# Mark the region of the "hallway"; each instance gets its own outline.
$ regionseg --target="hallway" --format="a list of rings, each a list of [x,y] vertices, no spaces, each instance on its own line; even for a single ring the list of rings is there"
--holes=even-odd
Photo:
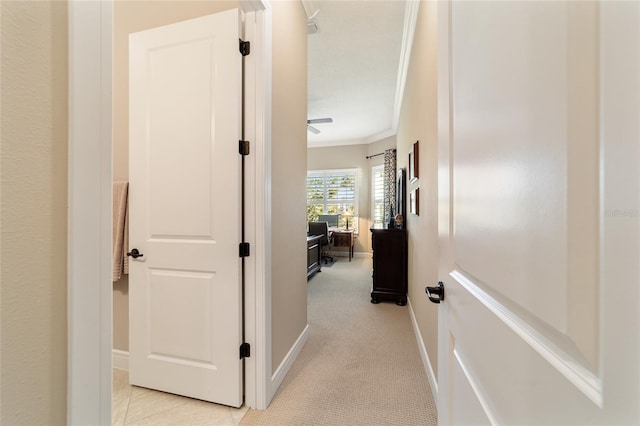
[[[400,307],[392,303],[370,304],[371,258],[356,258],[350,263],[343,257],[330,267],[324,267],[309,280],[308,313],[310,337],[268,409],[264,411],[249,410],[240,425],[429,425],[437,423],[436,410],[411,324],[408,306]]]
[[[114,370],[113,407],[113,425],[153,424],[158,425],[244,425],[291,426],[314,425],[437,425],[436,410],[418,349],[407,306],[401,307],[391,303],[370,304],[371,273],[372,263],[370,258],[356,258],[349,262],[342,256],[333,265],[325,266],[308,281],[309,293],[308,312],[310,337],[273,400],[268,410],[261,411],[249,410],[245,407],[237,409],[128,385],[127,371]]]

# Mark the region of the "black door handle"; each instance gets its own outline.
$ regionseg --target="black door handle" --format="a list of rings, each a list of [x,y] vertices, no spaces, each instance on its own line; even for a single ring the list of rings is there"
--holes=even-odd
[[[430,301],[434,303],[438,304],[445,299],[445,295],[444,284],[440,281],[436,287],[425,287],[425,291]]]
[[[133,257],[135,259],[139,257],[142,257],[143,255],[144,254],[140,253],[138,249],[134,248],[129,253],[128,251],[127,256]]]

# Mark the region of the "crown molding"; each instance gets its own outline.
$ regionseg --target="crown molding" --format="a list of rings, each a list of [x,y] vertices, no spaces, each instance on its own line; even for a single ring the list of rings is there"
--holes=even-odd
[[[409,0],[406,5],[401,50],[398,69],[396,91],[392,121],[392,129],[395,133],[397,131],[400,115],[406,82],[409,67],[413,42],[420,3],[420,0]]]
[[[320,9],[319,4],[317,0],[301,0],[301,2],[304,8],[308,20],[314,18]]]
[[[318,148],[338,146],[353,145],[362,145],[374,143],[395,135],[397,134],[397,131],[393,129],[388,129],[386,130],[365,138],[346,140],[318,141],[307,141],[307,148]]]
[[[256,11],[265,10],[270,8],[270,0],[239,0],[238,2],[241,8],[245,12],[251,12]]]
[[[315,142],[308,141],[307,148],[320,148],[340,146],[355,145],[365,145],[369,143],[366,139],[353,139],[351,140],[342,140],[320,141],[313,141]]]
[[[397,134],[397,129],[395,129],[391,128],[373,135],[365,139],[367,144],[374,143],[389,137],[394,136]]]

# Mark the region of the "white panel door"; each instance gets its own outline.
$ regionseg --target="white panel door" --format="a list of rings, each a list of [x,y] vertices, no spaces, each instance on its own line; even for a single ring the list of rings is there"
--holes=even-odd
[[[445,297],[439,308],[438,402],[440,424],[533,424],[640,424],[640,248],[640,183],[638,163],[640,154],[640,2],[477,2],[440,2],[438,14],[439,41],[438,58],[439,210],[440,280],[444,283]]]
[[[241,338],[241,265],[238,248],[240,240],[240,162],[238,150],[241,103],[241,55],[238,48],[240,17],[238,9],[132,34],[130,40],[130,249],[137,248],[144,256],[130,260],[130,380],[131,384],[238,407],[242,404],[242,365],[238,355]]]

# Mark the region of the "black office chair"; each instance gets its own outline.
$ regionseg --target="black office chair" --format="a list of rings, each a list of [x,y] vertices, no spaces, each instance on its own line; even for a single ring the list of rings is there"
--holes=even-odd
[[[328,222],[308,222],[308,236],[319,235],[323,236],[320,240],[321,250],[329,245],[329,237]],[[327,255],[323,252],[321,256],[324,260],[326,265],[328,262],[328,260],[334,261],[333,257]]]

